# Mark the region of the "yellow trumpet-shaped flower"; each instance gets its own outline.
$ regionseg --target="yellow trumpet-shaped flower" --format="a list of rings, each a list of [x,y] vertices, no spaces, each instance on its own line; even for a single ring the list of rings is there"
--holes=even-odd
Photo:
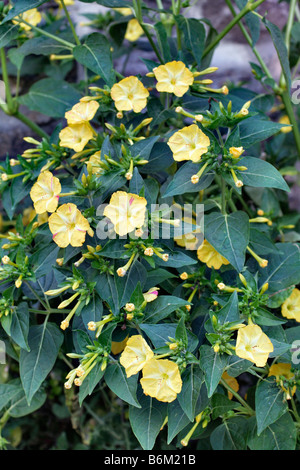
[[[188,250],[195,250],[199,242],[197,235],[201,233],[200,229],[197,229],[192,232],[186,233],[178,237],[174,237],[174,240],[179,246],[184,248]],[[196,221],[191,217],[184,217],[183,220],[184,222],[192,225],[196,225]]]
[[[209,268],[213,267],[215,269],[220,269],[220,268],[223,264],[228,266],[229,262],[229,261],[216,251],[213,246],[209,244],[208,240],[204,240],[202,244],[199,247],[197,251],[197,256],[199,260],[206,264]]]
[[[53,175],[50,171],[43,171],[39,176],[36,183],[33,186],[30,192],[30,196],[34,204],[34,208],[37,214],[42,214],[46,212],[54,212],[58,205],[59,195],[61,191],[61,185],[59,179]]]
[[[268,376],[275,376],[278,383],[279,381],[280,383],[280,378],[281,376],[288,380],[292,379],[294,378],[294,374],[291,370],[291,364],[289,363],[278,363],[271,365],[271,366],[269,370]],[[296,386],[293,386],[292,389],[287,390],[282,384],[281,386],[282,388],[286,394],[287,399],[291,399],[291,396],[295,395],[296,390]]]
[[[81,152],[89,141],[93,138],[93,131],[88,121],[83,123],[69,126],[63,129],[62,130],[59,135],[60,141],[60,146],[72,149],[76,152]]]
[[[140,24],[136,18],[132,18],[128,23],[125,35],[125,39],[126,39],[131,42],[134,42],[138,40],[140,36],[141,36],[145,33],[144,32]]]
[[[92,155],[91,155],[89,159],[89,163],[91,164],[93,174],[100,175],[102,172],[103,174],[103,168],[101,165],[101,151],[97,151],[99,152],[96,152]]]
[[[237,159],[241,156],[244,151],[243,147],[231,147],[230,149],[229,147],[229,152],[231,157],[235,159]]]
[[[42,17],[39,11],[35,8],[34,8],[24,12],[17,17],[25,21],[31,25],[36,26],[42,21]],[[21,28],[26,31],[30,31],[31,30],[31,26],[24,24],[20,23]],[[15,24],[19,24],[18,21],[15,20],[11,21]]]
[[[283,303],[281,307],[281,312],[283,317],[290,319],[297,320],[295,321],[300,322],[300,290],[296,288],[292,291],[292,293]]]
[[[86,218],[80,212],[75,204],[67,203],[59,207],[57,211],[50,216],[48,220],[50,230],[53,235],[53,239],[58,246],[64,248],[71,244],[71,246],[78,247],[83,245],[87,233],[92,237],[93,232]]]
[[[113,9],[119,13],[124,16],[128,16],[132,15],[132,10],[128,7],[122,7],[118,8],[115,8]]]
[[[111,350],[112,354],[116,355],[122,352],[125,348],[129,337],[128,338],[128,334],[123,341],[119,342],[115,341],[112,341],[111,346]]]
[[[111,98],[114,100],[116,108],[120,111],[128,111],[132,110],[137,113],[141,112],[145,108],[147,104],[147,100],[149,93],[142,83],[138,78],[134,76],[130,76],[113,85],[111,89]]]
[[[129,377],[139,372],[154,355],[153,351],[150,348],[147,343],[141,335],[134,335],[129,338],[126,344],[126,346],[120,358],[120,363],[125,369],[127,377]]]
[[[207,152],[210,144],[210,138],[203,133],[196,124],[192,124],[174,133],[167,142],[170,148],[173,153],[173,157],[175,161],[191,160],[196,163],[200,161],[203,154]]]
[[[112,195],[108,206],[104,210],[104,215],[110,219],[114,226],[116,233],[122,236],[133,231],[134,229],[139,228],[144,224],[147,203],[146,199],[135,194],[129,193],[122,191],[117,191]]]
[[[143,295],[144,298],[147,303],[154,301],[157,297],[158,295],[158,291],[161,289],[157,287],[152,287],[145,293]]]
[[[182,381],[179,370],[178,365],[170,360],[164,359],[155,359],[153,358],[146,363],[142,370],[143,376],[140,382],[145,394],[155,398],[160,401],[165,402],[172,402],[177,398],[177,394],[181,392],[182,386]]]
[[[258,367],[264,367],[268,359],[270,353],[273,352],[274,348],[272,343],[266,334],[262,330],[258,325],[250,324],[246,326],[239,329],[238,332],[235,351],[237,356],[250,361],[254,363]]]
[[[181,97],[188,91],[189,87],[193,84],[194,80],[194,76],[192,72],[187,68],[183,62],[179,61],[173,61],[163,65],[161,65],[153,69],[153,72],[157,81],[156,88],[159,92],[166,92],[175,94],[177,97]]]
[[[65,118],[67,119],[68,125],[72,125],[81,124],[92,120],[94,117],[99,107],[99,103],[97,101],[93,100],[86,102],[80,102],[74,105],[71,110],[65,113]]]
[[[281,124],[285,124],[289,126],[285,127],[282,127],[280,130],[280,132],[284,133],[288,133],[292,131],[292,126],[290,125],[291,123],[288,116],[286,115],[285,115],[281,117],[278,122]]]

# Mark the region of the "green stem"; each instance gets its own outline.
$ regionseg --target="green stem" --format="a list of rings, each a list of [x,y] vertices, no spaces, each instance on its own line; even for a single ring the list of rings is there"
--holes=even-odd
[[[226,182],[224,178],[222,176],[221,179],[221,211],[224,216],[226,213]]]
[[[243,407],[245,407],[250,415],[254,415],[255,413],[255,412],[240,395],[228,385],[224,379],[221,379],[220,383],[230,392],[231,392],[234,397],[241,403]]]
[[[26,285],[34,295],[39,301],[43,307],[44,307],[46,311],[48,311],[48,307],[47,306],[44,302],[36,292],[34,288],[32,288],[32,286],[26,281],[23,282],[26,284]]]
[[[64,1],[65,0],[61,0],[61,3],[68,21],[73,34],[73,36],[77,45],[81,45],[81,43],[76,32],[74,25]]]
[[[299,157],[300,159],[300,133],[297,121],[295,117],[294,111],[293,108],[289,94],[286,90],[281,93],[281,97],[291,124],[293,126],[292,129],[294,136],[295,141]]]
[[[291,0],[290,5],[288,21],[286,26],[285,39],[285,44],[287,48],[288,53],[289,55],[290,47],[290,42],[291,32],[293,25],[294,21],[295,13],[297,2],[297,0]]]
[[[14,113],[14,117],[15,117],[25,124],[31,129],[38,135],[41,137],[46,138],[48,141],[49,139],[49,135],[39,126],[26,116],[21,113],[22,112],[17,111],[15,115]]]
[[[273,78],[268,68],[256,47],[253,47],[253,43],[251,38],[243,24],[240,22],[238,22],[238,26],[239,26],[244,36],[248,43],[251,47],[257,59],[268,78]],[[233,16],[236,17],[237,15],[231,2],[231,0],[225,0]]]
[[[292,396],[291,398],[291,403],[294,415],[297,422],[300,423],[300,417],[297,410],[295,402]]]
[[[14,107],[13,99],[11,94],[9,80],[7,69],[7,66],[5,52],[4,48],[1,48],[0,51],[1,62],[2,74],[3,80],[5,85],[5,89],[7,105],[9,111],[12,111]]]
[[[252,11],[265,1],[266,0],[257,0],[256,2],[248,1],[244,8],[240,11],[240,13],[235,16],[232,20],[215,39],[205,50],[203,54],[203,58],[209,54],[228,33],[246,14]]]
[[[76,45],[60,38],[58,34],[58,36],[56,36],[38,27],[32,25],[23,19],[19,18],[15,18],[14,21],[16,21],[21,24],[22,23],[23,23],[29,26],[35,31],[56,41],[62,44],[67,48],[73,50],[74,47],[76,47]]]
[[[159,61],[163,64],[164,62],[153,40],[151,35],[148,30],[147,26],[143,23],[142,10],[141,4],[140,0],[133,0],[133,5],[136,15],[136,17],[149,41],[153,50],[155,53]]]

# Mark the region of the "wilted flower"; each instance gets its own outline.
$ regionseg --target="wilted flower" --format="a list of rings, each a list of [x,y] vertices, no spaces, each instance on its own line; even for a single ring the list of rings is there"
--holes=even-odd
[[[223,264],[228,266],[229,262],[229,261],[216,251],[214,247],[206,240],[204,240],[202,244],[199,247],[197,251],[197,256],[199,260],[206,264],[209,268],[213,267],[215,269],[220,269],[220,268]]]

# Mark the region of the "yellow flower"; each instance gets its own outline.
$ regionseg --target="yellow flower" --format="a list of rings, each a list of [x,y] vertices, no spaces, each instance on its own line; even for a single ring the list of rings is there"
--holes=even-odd
[[[131,232],[136,228],[140,228],[144,223],[147,203],[146,199],[135,194],[129,193],[122,191],[116,191],[111,197],[109,205],[104,210],[104,215],[109,218],[114,225],[114,228],[117,234],[121,235],[121,236]]]
[[[229,152],[231,157],[235,159],[237,159],[241,156],[244,151],[243,147],[231,147],[230,149],[229,147]]]
[[[42,17],[39,11],[35,8],[26,11],[23,13],[17,16],[18,19],[18,17],[29,23],[33,26],[37,26],[42,20]],[[21,24],[20,22],[20,27],[26,31],[30,31],[32,26],[28,26],[27,24]],[[19,24],[18,21],[13,20],[14,25],[15,24]]]
[[[157,287],[154,287],[150,289],[145,293],[143,295],[144,298],[147,303],[154,301],[157,297],[158,295],[158,291],[161,289]]]
[[[65,6],[69,6],[74,5],[75,1],[74,3],[74,0],[64,0]],[[56,3],[62,8],[61,0],[55,0]]]
[[[72,109],[64,114],[66,119],[67,119],[68,125],[72,125],[81,124],[89,121],[93,119],[99,107],[99,103],[94,100],[86,102],[80,102],[74,105]]]
[[[289,380],[294,378],[294,374],[291,370],[291,364],[287,363],[278,363],[271,365],[271,366],[269,370],[268,376],[274,376],[276,377],[276,381],[280,383],[280,376],[282,376],[286,379]],[[281,387],[284,391],[286,394],[286,398],[289,399],[295,394],[296,390],[296,385],[291,389],[286,389],[282,384]]]
[[[199,260],[206,264],[209,268],[213,267],[215,269],[220,269],[220,268],[223,264],[228,266],[229,262],[229,261],[220,254],[212,247],[207,240],[204,240],[202,244],[200,246],[197,251],[197,256]]]
[[[182,382],[178,366],[177,364],[169,360],[165,359],[162,360],[153,358],[145,364],[142,371],[143,377],[140,382],[145,394],[155,398],[160,401],[165,402],[172,402],[177,398],[177,394],[181,392],[182,386]]]
[[[173,157],[175,161],[191,160],[196,163],[200,161],[203,154],[207,152],[210,144],[210,138],[203,133],[196,124],[192,124],[174,133],[169,139],[168,144],[170,148],[173,153]]]
[[[142,83],[138,78],[134,76],[130,76],[113,85],[111,89],[111,96],[115,103],[116,108],[120,111],[128,111],[132,110],[137,113],[141,112],[146,106],[149,93]]]
[[[192,232],[183,234],[182,236],[178,237],[174,237],[174,240],[179,246],[189,250],[195,250],[199,242],[198,238],[195,234],[201,233],[200,229],[197,229]],[[196,225],[196,221],[191,217],[184,217],[183,220],[184,222],[192,225]]]
[[[273,346],[270,340],[266,334],[262,330],[258,325],[250,324],[246,326],[239,329],[238,332],[235,351],[237,356],[255,363],[257,367],[264,367],[266,363],[270,353],[274,350]]]
[[[286,317],[286,318],[295,320],[300,323],[300,290],[296,288],[295,288],[292,293],[284,302],[281,307],[281,310],[282,316]]]
[[[46,212],[54,212],[58,205],[59,195],[61,191],[61,185],[59,179],[53,175],[50,171],[43,171],[39,176],[36,183],[33,186],[30,192],[30,196],[34,204],[34,208],[37,214],[42,214]]]
[[[285,124],[289,126],[287,127],[282,127],[280,130],[280,132],[284,133],[288,133],[292,131],[292,127],[288,116],[286,115],[285,115],[281,117],[278,122],[281,124]]]
[[[59,207],[57,211],[50,216],[48,220],[50,230],[53,235],[53,239],[59,247],[65,248],[69,245],[77,247],[82,246],[85,240],[86,232],[91,236],[94,234],[87,220],[77,208],[76,204],[68,203]]]
[[[239,384],[236,378],[232,377],[225,371],[222,376],[222,379],[236,392],[238,392],[239,388]],[[233,394],[229,391],[228,392],[228,398],[231,400],[233,398]]]
[[[83,123],[70,126],[63,128],[59,135],[60,141],[60,146],[72,149],[76,152],[81,152],[89,141],[93,138],[93,132],[91,127],[89,123],[85,122]]]
[[[122,352],[124,349],[127,343],[129,336],[128,338],[128,334],[125,339],[123,341],[119,342],[112,341],[111,346],[111,350],[112,354],[116,355]]]
[[[120,363],[125,369],[127,377],[131,376],[138,373],[154,355],[153,351],[150,348],[147,343],[141,335],[135,335],[130,337],[122,354],[120,358]]]
[[[125,35],[125,39],[126,39],[131,42],[134,42],[138,40],[140,36],[144,34],[144,32],[140,24],[136,18],[132,18],[128,23]]]
[[[119,8],[114,8],[114,10],[118,12],[122,15],[124,16],[128,16],[132,15],[132,12],[130,8],[125,7],[121,7]]]
[[[163,65],[161,65],[153,69],[153,72],[157,81],[156,88],[159,92],[165,92],[172,93],[181,98],[187,91],[194,81],[194,77],[192,72],[187,68],[183,62],[179,61],[173,61]]]
[[[101,166],[101,151],[96,152],[90,156],[89,161],[92,167],[92,173],[98,175],[99,175],[103,172],[103,168]]]

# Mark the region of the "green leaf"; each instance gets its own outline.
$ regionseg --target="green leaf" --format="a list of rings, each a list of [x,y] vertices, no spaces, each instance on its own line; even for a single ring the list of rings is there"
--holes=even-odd
[[[236,417],[225,421],[213,431],[210,437],[210,440],[213,450],[246,450],[247,446],[246,442],[247,430],[247,419],[240,417]]]
[[[223,395],[219,393],[215,393],[212,397],[211,399],[212,413],[212,419],[214,420],[220,416],[221,416],[225,414],[229,411],[234,409],[238,406],[237,402],[235,402],[231,400],[225,395]]]
[[[29,406],[23,390],[18,395],[14,396],[10,406],[9,411],[10,416],[14,418],[19,418],[31,414],[41,407],[46,401],[47,395],[44,390],[38,390],[33,397]]]
[[[263,22],[268,30],[270,34],[274,44],[281,65],[282,71],[284,75],[287,87],[288,93],[290,93],[291,89],[291,74],[289,62],[289,58],[288,51],[286,46],[281,32],[277,25],[274,24],[265,18],[263,18]]]
[[[30,352],[26,351],[22,348],[20,355],[20,376],[28,404],[29,406],[34,395],[51,370],[56,360],[59,349],[63,341],[63,334],[56,325],[46,321],[42,324],[32,326],[29,330],[28,341]]]
[[[86,3],[96,3],[104,6],[110,8],[116,8],[123,7],[132,6],[132,1],[128,0],[81,0],[81,2]]]
[[[137,375],[127,378],[125,372],[124,368],[118,362],[109,366],[106,371],[104,378],[108,387],[120,398],[134,407],[141,408],[141,406],[138,402],[136,397],[137,381]]]
[[[197,173],[200,169],[203,164],[198,165],[191,162],[187,162],[177,171],[163,195],[163,198],[186,193],[193,192],[197,192],[208,187],[214,179],[214,174],[211,172],[206,173],[202,176],[197,184],[193,184],[191,181],[191,177]]]
[[[198,365],[192,365],[187,369],[186,369],[182,375],[182,383],[183,381],[182,389],[180,393],[177,398],[182,409],[189,419],[190,421],[194,421],[197,402],[200,392],[201,387],[204,381],[204,376],[201,370]]]
[[[102,365],[101,362],[98,362],[85,379],[80,387],[79,394],[79,401],[80,407],[86,397],[86,396],[91,395],[103,376],[104,376],[104,371],[100,369]]]
[[[141,405],[141,408],[130,406],[129,411],[129,417],[132,429],[133,432],[144,450],[151,450],[155,443],[156,438],[158,434],[166,416],[167,408],[165,403],[162,403],[151,397],[140,394],[142,395],[137,397]]]
[[[230,297],[229,301],[218,311],[216,315],[218,319],[219,323],[223,324],[227,322],[232,322],[239,321],[240,317],[238,305],[238,298],[236,290]]]
[[[258,287],[261,288],[263,284],[267,283],[269,284],[268,293],[276,293],[285,289],[293,285],[297,285],[300,281],[300,250],[298,244],[284,243],[279,243],[275,245],[279,250],[278,254],[265,255],[265,257],[269,262],[267,267],[263,268],[259,268],[259,282]]]
[[[255,426],[248,441],[248,445],[251,450],[295,450],[297,437],[297,429],[293,420],[289,412],[287,412],[280,417],[276,422],[272,424],[267,426],[258,437]]]
[[[184,35],[184,46],[186,50],[192,53],[196,61],[198,66],[200,66],[205,45],[205,41],[206,35],[204,26],[198,19],[192,18],[187,18],[181,15],[174,17],[180,29]]]
[[[256,187],[267,187],[280,189],[288,192],[290,191],[289,187],[279,172],[274,166],[267,162],[259,158],[251,157],[246,156],[239,160],[239,165],[247,167],[247,170],[240,172],[244,185]]]
[[[106,37],[99,33],[91,33],[86,39],[85,44],[76,46],[73,50],[74,58],[80,63],[88,68],[96,74],[101,76],[108,86],[112,86],[115,81],[115,74],[113,70],[113,65],[111,55],[111,47]]]
[[[15,17],[15,16],[19,15],[24,12],[31,9],[36,8],[43,4],[47,2],[49,0],[14,0],[13,4],[13,8],[9,11],[2,22],[3,23],[9,21]]]
[[[244,123],[239,124],[240,132],[240,142],[242,146],[246,149],[254,145],[255,144],[264,140],[279,132],[283,125],[275,122],[258,119],[256,117],[247,119]]]
[[[168,404],[168,439],[167,443],[170,444],[171,442],[176,436],[180,431],[190,424],[190,420],[184,412],[179,404],[178,399]]]
[[[1,25],[0,26],[0,48],[2,48],[6,46],[19,35],[19,25],[15,24],[3,24]]]
[[[161,53],[162,51],[163,58],[165,62],[170,62],[172,59],[170,48],[168,41],[168,37],[166,29],[163,23],[160,21],[154,25],[155,31],[156,31],[156,35],[160,49]]]
[[[12,400],[19,394],[23,391],[22,386],[20,380],[19,382],[19,379],[17,383],[1,383],[0,386],[0,411]]]
[[[287,409],[287,404],[284,395],[284,391],[277,385],[275,381],[265,380],[259,383],[256,389],[255,396],[256,419],[257,421],[257,432],[258,436],[270,425],[279,419],[282,415],[286,413]]]
[[[59,248],[55,243],[50,243],[50,244],[36,251],[32,256],[30,260],[36,277],[39,278],[43,276],[48,273],[51,268],[56,265],[56,260],[58,257]]]
[[[231,355],[229,359],[228,367],[226,368],[226,372],[232,377],[236,377],[245,372],[251,367],[252,367],[253,363],[252,362],[245,359],[242,359],[235,355]]]
[[[52,78],[45,78],[33,84],[28,93],[19,98],[19,102],[30,109],[55,118],[63,118],[67,110],[71,109],[80,99],[81,97],[80,93],[71,85],[65,81],[61,80],[55,80]]]
[[[13,341],[19,345],[23,349],[29,351],[28,339],[29,325],[29,314],[28,305],[26,302],[22,302],[22,303],[18,305],[12,316],[12,320],[10,330],[10,335]]]
[[[246,248],[249,242],[249,219],[245,212],[239,211],[230,214],[223,214],[215,212],[205,216],[205,237],[212,246],[223,256],[229,261],[236,270],[241,271],[244,265],[245,255]]]
[[[157,323],[168,316],[174,311],[179,308],[189,303],[184,299],[179,298],[174,296],[170,296],[162,295],[157,298],[154,302],[148,303],[145,311],[145,315],[142,321],[149,323]]]
[[[229,356],[225,355],[221,355],[214,352],[214,351],[210,346],[206,345],[202,345],[200,348],[200,366],[203,371],[205,375],[205,381],[207,388],[208,393],[208,397],[212,396],[220,381],[223,373],[228,363]]]
[[[250,237],[249,244],[252,249],[259,255],[265,256],[266,254],[273,253],[278,254],[279,251],[275,244],[270,239],[266,234],[260,231],[252,226],[253,225],[251,222],[250,231]]]

